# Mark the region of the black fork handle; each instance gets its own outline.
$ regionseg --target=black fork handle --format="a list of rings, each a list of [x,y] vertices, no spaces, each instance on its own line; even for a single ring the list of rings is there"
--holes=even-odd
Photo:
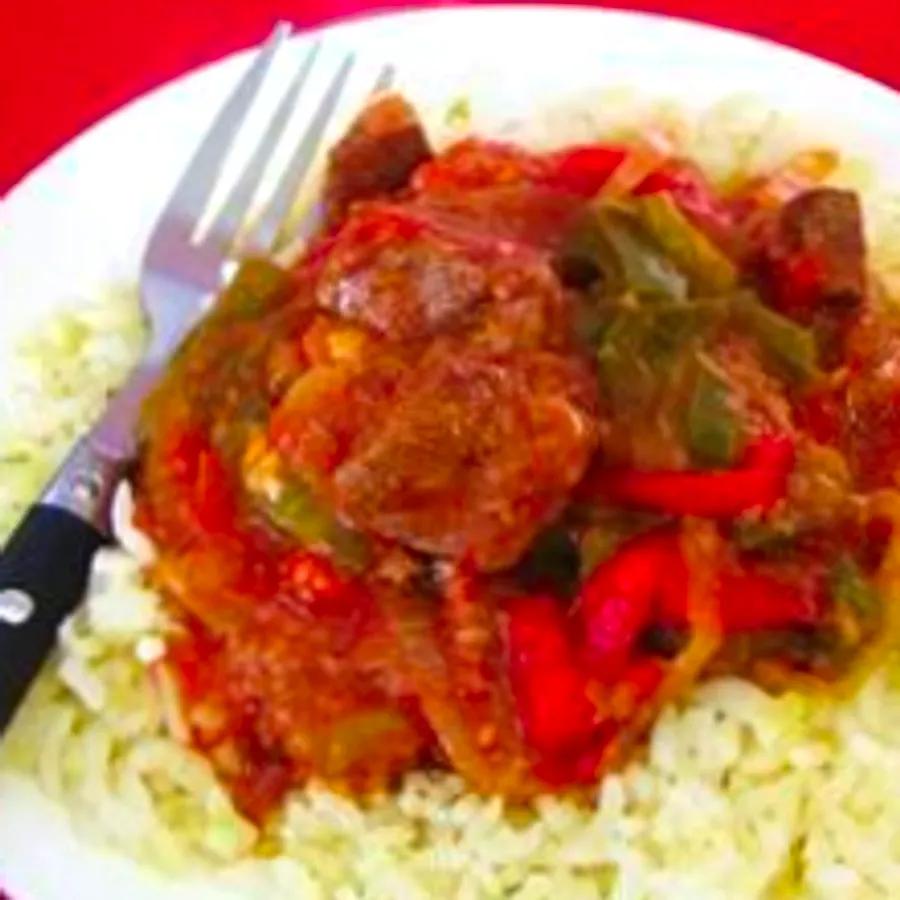
[[[45,491],[41,500],[30,508],[7,542],[0,556],[0,735],[5,730],[42,665],[54,647],[59,626],[77,606],[84,594],[94,553],[110,536],[109,512],[112,494],[125,469],[121,463],[102,454],[86,439],[78,444]]]

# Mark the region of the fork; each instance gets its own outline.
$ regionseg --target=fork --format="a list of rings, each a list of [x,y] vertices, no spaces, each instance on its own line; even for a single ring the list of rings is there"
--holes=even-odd
[[[142,307],[151,331],[144,357],[93,428],[78,443],[10,537],[0,559],[0,731],[1,735],[54,645],[59,625],[77,606],[83,596],[95,551],[113,538],[109,511],[115,489],[127,472],[137,453],[136,428],[142,401],[163,372],[172,354],[227,281],[226,269],[243,252],[272,253],[284,242],[286,221],[348,82],[356,58],[348,52],[332,75],[290,160],[281,172],[261,215],[251,218],[254,201],[270,162],[319,56],[320,43],[314,43],[306,53],[247,162],[207,227],[197,236],[228,154],[255,104],[278,51],[291,32],[290,26],[281,22],[257,54],[250,67],[222,107],[177,184],[149,238],[139,274]],[[297,227],[301,236],[309,236],[317,226],[321,215],[315,205]],[[375,90],[389,86],[392,70],[387,66],[376,80]]]

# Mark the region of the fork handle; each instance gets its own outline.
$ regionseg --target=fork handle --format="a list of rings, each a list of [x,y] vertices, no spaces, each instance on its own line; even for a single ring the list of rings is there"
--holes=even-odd
[[[40,501],[31,507],[8,540],[0,558],[0,735],[4,731],[43,663],[54,646],[59,626],[80,602],[86,586],[93,556],[110,535],[109,512],[112,493],[124,472],[125,463],[101,453],[88,437],[77,445],[46,489]]]

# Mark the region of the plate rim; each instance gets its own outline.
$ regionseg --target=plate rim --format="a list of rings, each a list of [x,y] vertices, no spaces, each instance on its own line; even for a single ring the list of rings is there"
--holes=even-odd
[[[627,21],[635,30],[645,22],[652,28],[675,29],[677,33],[715,48],[724,47],[745,48],[749,55],[777,58],[787,64],[794,62],[806,71],[818,72],[823,80],[840,80],[850,93],[872,99],[899,110],[900,93],[885,85],[829,61],[770,40],[741,32],[671,16],[587,7],[536,3],[515,7],[493,4],[483,6],[423,8],[362,14],[310,29],[298,31],[296,40],[305,40],[317,35],[338,37],[348,29],[365,30],[367,24],[384,20],[406,23],[425,18],[439,21],[449,16],[472,20],[488,13],[505,19],[526,14],[559,14],[572,20]],[[59,166],[61,159],[81,149],[80,145],[104,141],[101,132],[120,119],[140,116],[139,109],[164,93],[178,90],[193,79],[198,79],[217,67],[231,65],[253,52],[252,47],[230,53],[189,70],[124,103],[73,137],[25,176],[7,195],[24,202],[52,169]],[[3,216],[5,205],[0,199],[0,229],[4,221],[15,227],[17,218],[12,208],[7,209],[9,215]],[[603,40],[602,30],[598,36],[598,43]]]

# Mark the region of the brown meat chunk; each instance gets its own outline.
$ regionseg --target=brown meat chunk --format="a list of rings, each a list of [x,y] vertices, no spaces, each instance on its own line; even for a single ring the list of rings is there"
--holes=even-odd
[[[386,95],[369,105],[354,122],[346,134],[331,150],[324,192],[327,217],[332,221],[337,220],[354,201],[382,196],[405,186],[416,167],[432,155],[423,129],[412,107],[399,95]]]
[[[458,558],[471,555],[476,566],[484,570],[502,569],[518,560],[538,530],[558,513],[571,489],[583,474],[597,441],[597,386],[590,369],[578,360],[540,351],[522,350],[502,353],[454,341],[441,341],[430,350],[410,376],[406,389],[379,426],[334,473],[334,497],[340,511],[355,525],[424,552]]]
[[[347,320],[361,324],[392,341],[410,341],[471,327],[480,342],[498,348],[517,346],[560,346],[568,333],[569,313],[561,286],[544,255],[536,249],[509,241],[488,243],[478,229],[466,230],[459,221],[434,223],[424,219],[421,210],[401,205],[371,204],[357,210],[335,238],[323,262],[316,284],[317,304]]]
[[[317,283],[317,300],[320,306],[352,321],[359,322],[391,340],[412,340],[453,327],[486,294],[486,272],[456,244],[442,237],[396,208],[373,206],[351,218],[340,232],[324,264]]]
[[[872,317],[855,328],[850,339],[850,367],[854,377],[847,388],[843,427],[844,443],[855,479],[860,486],[871,489],[896,485],[896,477],[900,467],[900,320]]]
[[[816,312],[826,309],[836,314],[856,312],[866,292],[865,251],[861,210],[856,193],[827,187],[805,191],[784,205],[766,231],[755,263],[758,276],[766,293],[779,308],[802,321],[811,322]]]

